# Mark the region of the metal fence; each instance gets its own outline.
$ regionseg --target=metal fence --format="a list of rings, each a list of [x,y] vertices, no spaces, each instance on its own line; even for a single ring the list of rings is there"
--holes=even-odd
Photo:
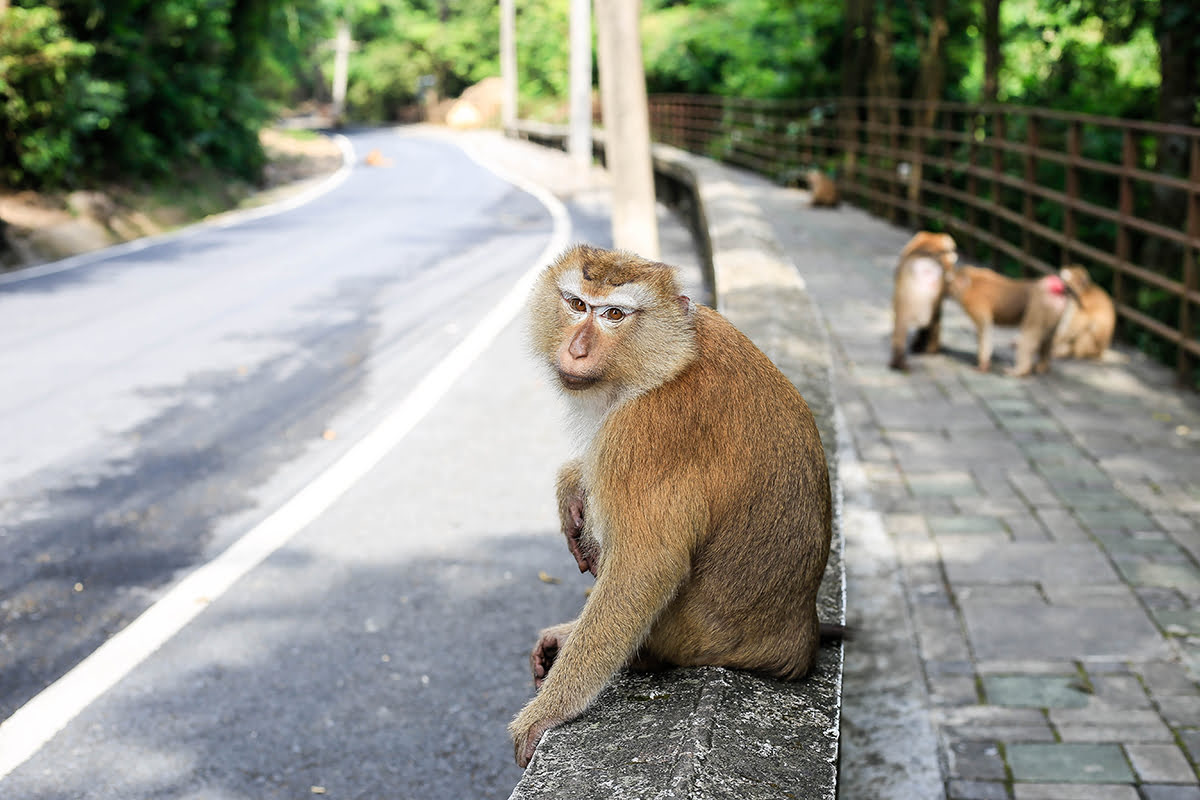
[[[1016,275],[1047,273],[1067,264],[1081,264],[1112,294],[1120,317],[1119,335],[1176,368],[1180,382],[1195,387],[1200,346],[1200,129],[1004,105],[974,105],[857,98],[776,101],[658,94],[650,98],[652,132],[655,140],[754,170],[783,183],[803,183],[803,173],[812,166],[835,174],[844,198],[902,225],[952,232],[966,257]]]

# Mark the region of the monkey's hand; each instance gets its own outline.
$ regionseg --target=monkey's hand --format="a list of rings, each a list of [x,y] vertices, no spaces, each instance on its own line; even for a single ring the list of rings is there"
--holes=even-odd
[[[544,629],[540,634],[539,638],[530,655],[530,664],[535,686],[540,689],[548,674],[560,649],[570,635],[575,626],[575,622],[570,622]]]
[[[552,718],[542,719],[532,723],[526,723],[525,718],[528,710],[528,706],[509,726],[509,731],[514,743],[514,754],[516,762],[522,768],[527,767],[538,744],[546,731],[560,724],[566,720]]]

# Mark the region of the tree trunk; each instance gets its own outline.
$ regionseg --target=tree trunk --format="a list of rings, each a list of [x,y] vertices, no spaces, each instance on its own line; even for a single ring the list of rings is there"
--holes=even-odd
[[[984,0],[984,33],[985,67],[982,99],[984,103],[995,103],[998,99],[998,82],[1001,63],[1000,34],[1000,0]]]

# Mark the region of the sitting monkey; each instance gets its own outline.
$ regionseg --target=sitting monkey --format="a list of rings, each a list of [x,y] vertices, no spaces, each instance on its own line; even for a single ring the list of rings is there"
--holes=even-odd
[[[1099,359],[1111,345],[1115,329],[1116,319],[1115,307],[1111,298],[1102,288],[1092,282],[1085,268],[1076,265],[1064,268],[1058,273],[1068,284],[1076,286],[1077,300],[1068,307],[1054,333],[1053,354],[1055,358],[1088,358]]]
[[[840,197],[835,180],[817,169],[810,169],[806,174],[810,189],[810,205],[814,207],[837,207],[840,203]]]
[[[581,714],[621,668],[710,665],[747,669],[785,679],[803,677],[816,659],[820,632],[815,601],[831,545],[831,494],[825,456],[813,415],[799,392],[763,353],[721,315],[682,296],[673,268],[626,253],[578,246],[568,250],[538,278],[530,303],[532,345],[567,402],[580,455],[560,469],[557,492],[561,526],[579,569],[597,577],[578,619],[542,630],[530,658],[538,693],[509,725],[518,764],[526,766],[544,732]]]

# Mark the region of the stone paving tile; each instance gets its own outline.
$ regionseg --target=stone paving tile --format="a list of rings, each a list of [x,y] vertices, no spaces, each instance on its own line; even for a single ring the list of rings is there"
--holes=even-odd
[[[1034,581],[1069,584],[1119,583],[1120,579],[1101,550],[1092,543],[1020,542],[997,544],[993,542],[974,540],[969,536],[947,537],[938,538],[946,563],[947,578],[953,583],[1000,583]]]
[[[1139,780],[1145,783],[1197,784],[1197,777],[1196,773],[1179,747],[1173,744],[1156,745],[1136,744],[1126,744],[1125,750]]]
[[[1120,746],[1116,744],[1040,743],[1022,743],[1009,745],[1005,750],[1014,781],[1089,783],[1120,783],[1133,781],[1133,774]]]
[[[1002,521],[996,516],[982,515],[962,515],[940,516],[933,515],[926,519],[929,531],[936,535],[971,534],[984,534],[993,533],[1008,534],[1008,530]]]
[[[1044,712],[1034,709],[1005,708],[981,705],[950,708],[934,708],[933,713],[935,720],[948,738],[962,740],[1016,742],[1053,742],[1055,737]]]
[[[1132,675],[1122,675],[1098,673],[1089,676],[1093,692],[1096,698],[1113,708],[1151,708],[1150,699],[1140,680]]]
[[[954,778],[1003,780],[1007,778],[1005,763],[997,743],[988,741],[959,741],[950,744],[946,749],[945,754],[949,777]]]
[[[948,782],[948,800],[1011,800],[1011,795],[1006,784],[998,781],[984,781],[953,779]]]
[[[1098,707],[1087,707],[1080,709],[1051,709],[1048,713],[1049,719],[1063,742],[1086,742],[1167,743],[1173,741],[1173,733],[1155,710],[1144,710]]]
[[[1131,784],[1095,784],[1077,785],[1058,783],[1015,783],[1014,788],[1014,800],[1139,800],[1139,794]]]
[[[985,697],[992,705],[1035,708],[1081,708],[1088,705],[1090,693],[1077,675],[1043,676],[1019,675],[995,675],[982,677]]]
[[[1142,798],[1146,800],[1200,800],[1200,787],[1188,785],[1142,785],[1140,789]]]

